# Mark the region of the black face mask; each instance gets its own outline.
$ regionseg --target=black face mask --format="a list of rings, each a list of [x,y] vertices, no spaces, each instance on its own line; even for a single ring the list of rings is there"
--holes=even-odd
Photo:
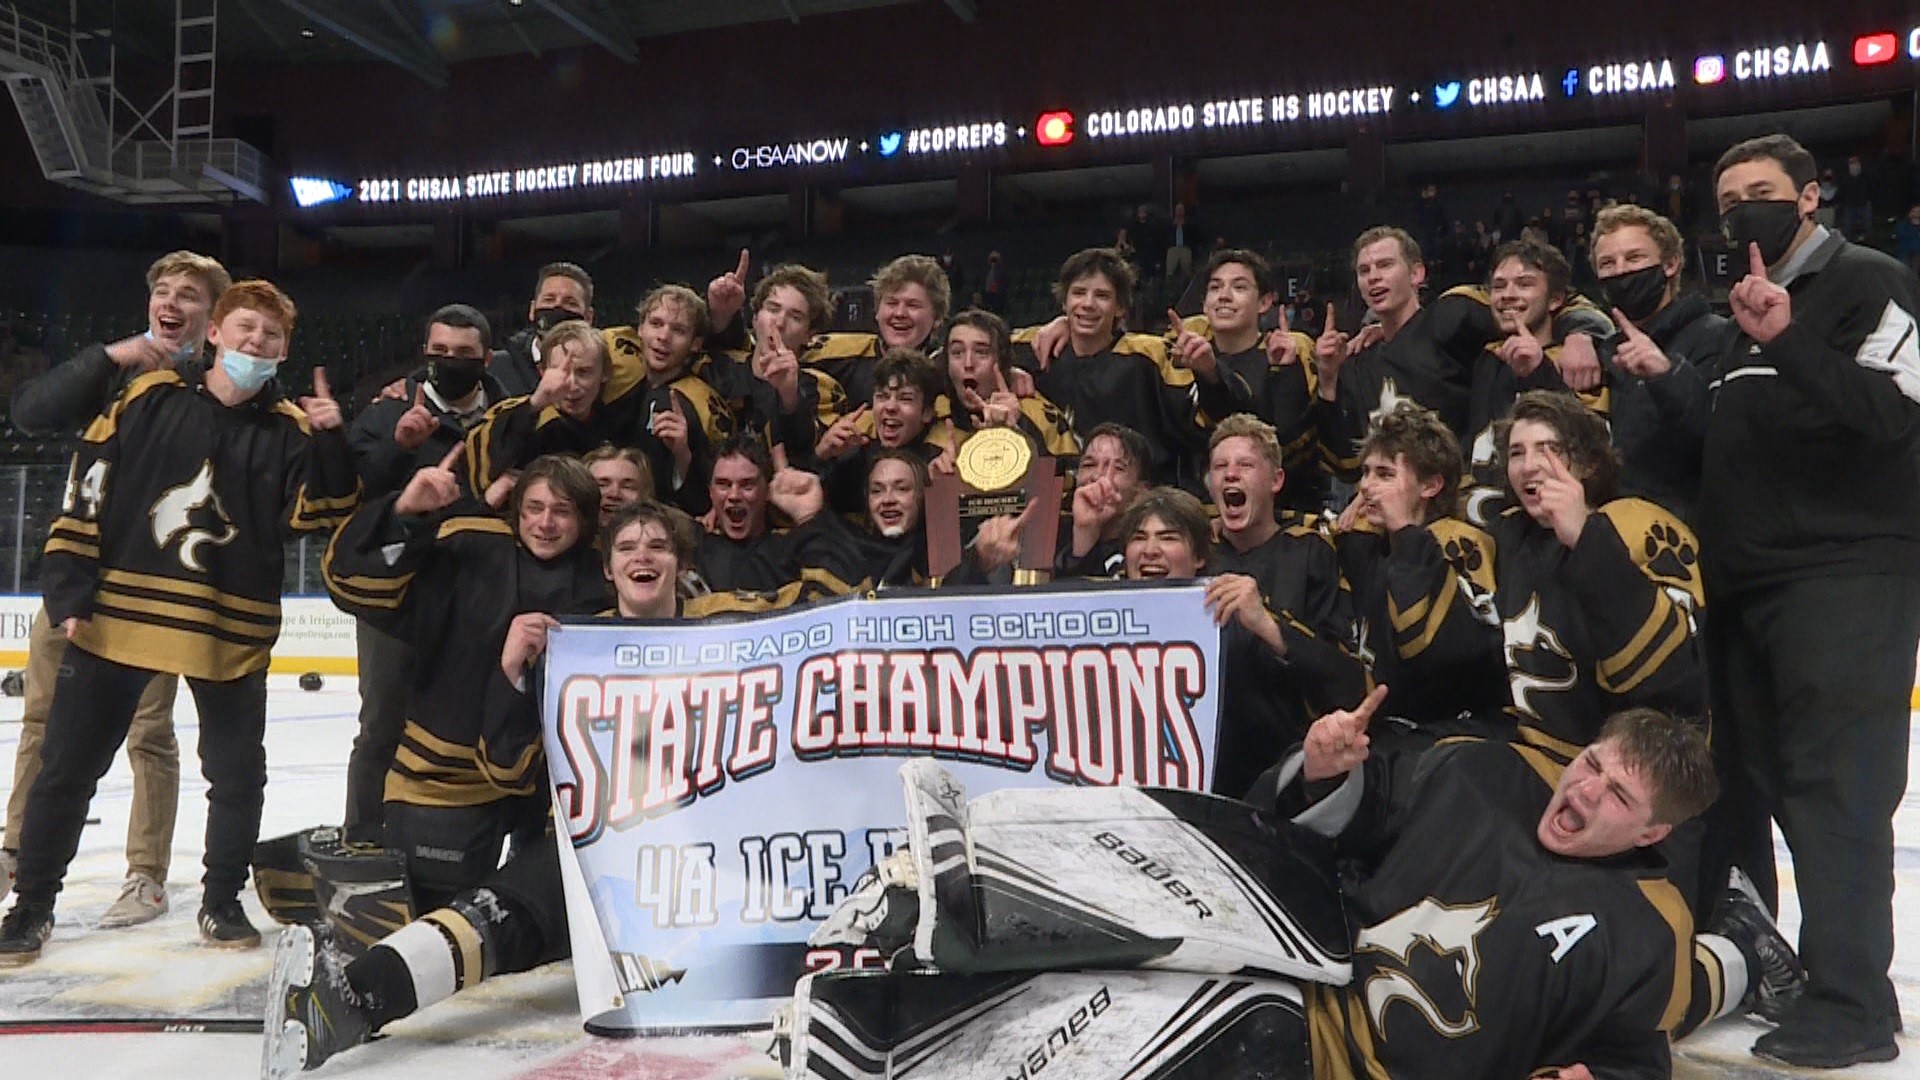
[[[1666,294],[1668,279],[1663,266],[1657,264],[1599,280],[1607,302],[1637,323],[1651,317],[1659,308]]]
[[[1722,232],[1733,247],[1736,266],[1744,265],[1750,244],[1758,243],[1762,260],[1769,266],[1775,265],[1785,256],[1799,230],[1802,218],[1797,200],[1750,200],[1737,203],[1721,215]]]
[[[484,361],[430,355],[428,359],[428,381],[441,398],[450,404],[465,398],[479,384],[485,365]]]
[[[561,307],[538,308],[533,313],[532,325],[543,334],[549,331],[555,326],[564,321],[584,318],[577,313]]]

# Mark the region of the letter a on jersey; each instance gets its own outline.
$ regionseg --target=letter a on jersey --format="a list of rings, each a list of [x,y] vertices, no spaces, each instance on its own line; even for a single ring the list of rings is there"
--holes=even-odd
[[[1597,926],[1597,919],[1592,914],[1579,914],[1548,921],[1535,928],[1536,934],[1542,938],[1552,938],[1556,944],[1550,958],[1553,963],[1558,964],[1575,945]]]
[[[238,532],[213,489],[211,461],[204,461],[198,473],[187,483],[168,490],[157,499],[150,512],[155,547],[165,550],[177,537],[180,541],[177,557],[184,568],[197,573],[206,573],[206,568],[202,562],[201,548],[206,545],[222,546],[232,541]],[[195,522],[195,511],[204,508],[208,513],[199,515],[203,522],[210,515],[212,527]]]

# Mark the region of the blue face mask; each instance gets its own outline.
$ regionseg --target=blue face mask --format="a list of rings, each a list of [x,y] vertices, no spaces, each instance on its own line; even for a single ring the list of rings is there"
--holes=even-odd
[[[279,364],[278,360],[265,360],[232,350],[222,348],[220,355],[220,364],[223,371],[237,389],[249,393],[259,390],[272,378]]]
[[[199,352],[198,346],[192,342],[187,342],[171,354],[171,358],[177,363],[193,359]],[[150,330],[143,334],[147,341],[160,344]]]

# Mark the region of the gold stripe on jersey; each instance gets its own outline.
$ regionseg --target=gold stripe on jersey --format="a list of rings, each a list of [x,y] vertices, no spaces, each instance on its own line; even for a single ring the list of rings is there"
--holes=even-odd
[[[294,421],[303,435],[312,435],[309,421],[304,411],[283,399],[274,403],[274,411]]]
[[[1301,987],[1305,1004],[1313,1075],[1318,1080],[1392,1080],[1373,1048],[1371,1031],[1356,999],[1341,988],[1309,982]],[[1355,1071],[1355,1057],[1362,1063],[1362,1071]]]
[[[1686,645],[1692,635],[1688,621],[1671,598],[1663,593],[1657,593],[1653,609],[1633,639],[1617,653],[1600,661],[1596,669],[1596,684],[1603,690],[1616,695],[1630,692],[1658,672],[1672,655]]]
[[[289,525],[296,531],[332,530],[344,523],[358,505],[362,497],[363,488],[357,478],[353,495],[334,498],[309,498],[305,482],[296,494],[295,505],[289,516]]]
[[[456,967],[455,976],[455,990],[469,988],[485,977],[482,941],[477,931],[465,917],[449,909],[438,909],[421,916],[423,920],[435,926],[447,941]]]
[[[1670,999],[1659,1024],[1659,1030],[1671,1033],[1685,1016],[1691,999],[1691,944],[1693,937],[1693,924],[1690,909],[1676,888],[1664,878],[1637,881],[1648,902],[1664,919],[1674,934],[1673,951],[1675,968]]]
[[[1082,451],[1081,443],[1062,410],[1042,396],[1018,399],[1021,413],[1041,436],[1042,451],[1054,457],[1077,457]]]
[[[1399,654],[1406,659],[1412,659],[1423,653],[1436,639],[1452,608],[1458,589],[1448,582],[1439,591],[1438,599],[1423,597],[1405,612],[1400,612],[1390,593],[1388,597],[1388,613],[1394,629]]]
[[[106,606],[104,599],[96,598],[99,605],[92,616],[78,622],[71,641],[95,655],[128,666],[225,683],[264,669],[270,661],[271,644],[246,645],[230,642],[193,627],[169,626],[156,623],[152,615],[122,614]]]
[[[1162,382],[1172,388],[1183,389],[1191,387],[1194,381],[1193,372],[1173,362],[1166,339],[1154,335],[1129,333],[1121,336],[1110,349],[1112,353],[1122,356],[1129,355],[1144,356],[1155,364]]]
[[[501,518],[485,515],[460,515],[448,518],[441,522],[436,533],[436,543],[464,533],[487,533],[499,535],[514,536],[513,527]]]
[[[1531,746],[1513,745],[1514,750],[1536,773],[1551,788],[1556,788],[1565,769],[1565,763],[1555,760],[1539,749]]]
[[[1534,747],[1559,760],[1563,765],[1578,757],[1584,748],[1578,745],[1561,740],[1530,724],[1522,723],[1517,726],[1517,734],[1521,742],[1527,746]]]
[[[336,564],[336,546],[346,530],[338,530],[330,537],[327,551],[322,561],[323,581],[330,593],[337,593],[356,603],[372,607],[397,609],[414,575],[410,572],[389,579],[335,574],[332,569]]]
[[[111,610],[131,618],[146,615],[196,624],[239,638],[258,641],[269,647],[278,637],[279,623],[277,618],[266,624],[222,614],[204,608],[112,590],[103,586],[96,595],[96,602],[102,610]]]
[[[881,355],[880,339],[876,334],[849,332],[829,332],[812,338],[799,357],[801,364],[815,364],[840,360],[876,358]]]
[[[126,570],[110,568],[102,571],[101,580],[104,585],[147,589],[172,593],[185,597],[209,601],[238,614],[250,614],[278,620],[281,608],[277,601],[263,601],[224,592],[210,585]]]
[[[44,548],[45,554],[66,553],[91,561],[98,562],[100,557],[98,524],[67,516],[57,518],[49,531],[49,536]]]

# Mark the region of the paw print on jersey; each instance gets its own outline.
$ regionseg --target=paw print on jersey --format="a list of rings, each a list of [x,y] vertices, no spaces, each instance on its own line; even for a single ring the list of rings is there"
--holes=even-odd
[[[1660,522],[1650,526],[1644,541],[1648,569],[1656,575],[1676,580],[1691,581],[1695,578],[1694,567],[1697,561],[1697,553],[1692,542],[1669,523]]]
[[[1484,562],[1484,557],[1479,545],[1469,538],[1463,537],[1455,537],[1447,540],[1443,547],[1443,553],[1448,561],[1470,574],[1480,570]]]

